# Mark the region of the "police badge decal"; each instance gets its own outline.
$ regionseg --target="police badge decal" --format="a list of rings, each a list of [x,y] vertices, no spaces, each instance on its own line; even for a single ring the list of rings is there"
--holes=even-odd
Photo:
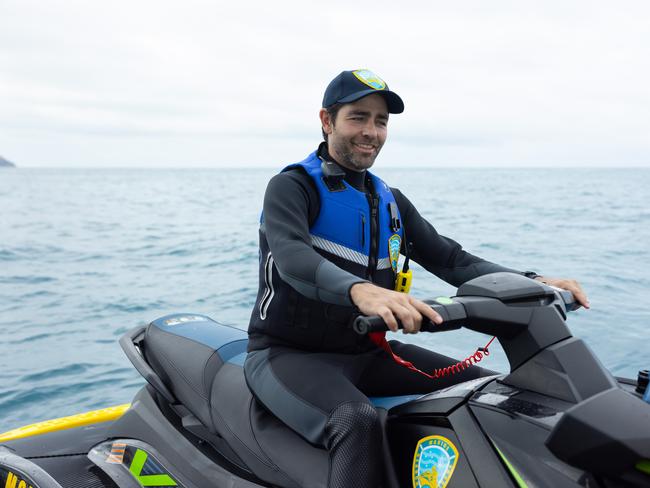
[[[420,439],[416,447],[414,457],[412,474],[413,488],[445,488],[452,476],[458,460],[458,450],[450,440],[442,436],[435,435]]]

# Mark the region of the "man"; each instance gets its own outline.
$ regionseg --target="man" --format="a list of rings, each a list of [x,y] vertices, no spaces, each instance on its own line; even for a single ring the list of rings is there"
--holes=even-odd
[[[378,417],[367,397],[429,392],[462,381],[492,373],[474,365],[452,376],[434,380],[400,365],[385,348],[385,340],[356,335],[349,325],[354,314],[380,315],[394,332],[400,321],[406,333],[417,333],[424,319],[439,324],[442,320],[429,306],[407,294],[394,291],[398,251],[454,286],[481,275],[498,271],[519,272],[483,260],[464,251],[459,244],[438,234],[399,190],[390,187],[369,172],[386,139],[389,114],[402,113],[405,104],[379,77],[367,70],[343,71],[330,83],[325,92],[320,117],[325,142],[302,162],[290,166],[270,180],[266,193],[260,229],[260,286],[249,328],[249,353],[245,365],[246,380],[255,397],[281,420],[312,443],[328,449],[330,457],[329,487],[375,488],[381,484],[381,428]],[[457,361],[413,345],[390,341],[392,352],[426,372],[453,364]],[[585,307],[589,304],[576,281],[545,279],[550,284],[570,289]],[[530,278],[543,279],[532,272],[526,273]]]

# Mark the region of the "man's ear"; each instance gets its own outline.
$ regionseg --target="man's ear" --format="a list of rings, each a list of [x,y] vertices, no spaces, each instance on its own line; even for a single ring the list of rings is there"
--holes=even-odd
[[[332,121],[330,115],[325,108],[321,108],[319,114],[319,116],[321,123],[323,131],[328,135],[332,133],[332,128],[333,126]]]

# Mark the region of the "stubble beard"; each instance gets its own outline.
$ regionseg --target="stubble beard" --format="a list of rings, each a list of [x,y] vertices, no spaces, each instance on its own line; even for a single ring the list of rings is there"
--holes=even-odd
[[[338,141],[333,143],[333,148],[340,159],[338,163],[350,169],[360,172],[368,169],[372,167],[378,154],[382,146],[378,146],[374,155],[362,158],[356,156],[353,152],[352,142]]]

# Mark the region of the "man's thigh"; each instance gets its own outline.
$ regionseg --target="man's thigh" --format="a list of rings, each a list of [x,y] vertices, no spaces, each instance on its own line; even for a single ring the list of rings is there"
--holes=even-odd
[[[352,355],[329,353],[315,353],[286,348],[273,347],[249,353],[244,368],[247,382],[255,397],[269,410],[282,421],[309,441],[315,444],[323,444],[325,426],[332,412],[344,403],[355,402],[369,403],[367,397],[359,391],[350,378],[350,371],[357,371],[360,358]]]

